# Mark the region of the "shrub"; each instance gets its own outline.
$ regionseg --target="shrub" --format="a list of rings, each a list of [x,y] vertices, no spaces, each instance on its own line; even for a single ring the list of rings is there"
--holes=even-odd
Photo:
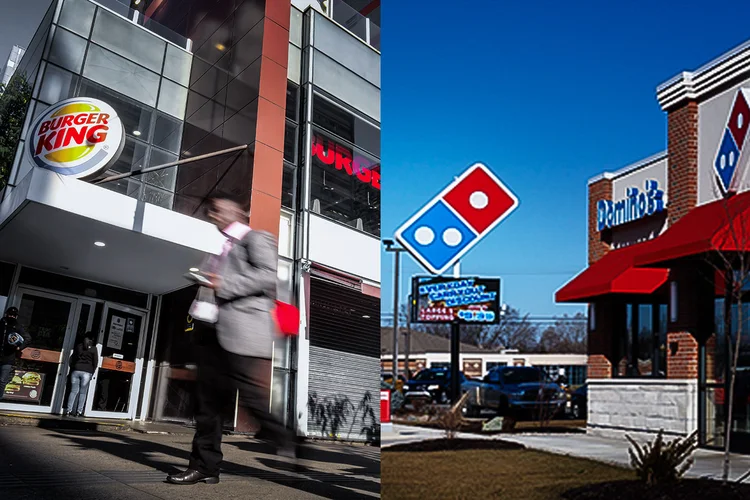
[[[450,411],[452,410],[445,410],[438,418],[438,423],[445,433],[447,439],[454,439],[457,433],[462,427],[464,419],[460,412]]]
[[[685,438],[679,438],[669,442],[664,442],[663,428],[652,443],[647,443],[642,446],[635,442],[630,436],[625,435],[632,446],[629,451],[632,466],[640,479],[650,485],[654,485],[678,481],[687,471],[691,467],[693,462],[692,455],[697,447],[697,431]]]

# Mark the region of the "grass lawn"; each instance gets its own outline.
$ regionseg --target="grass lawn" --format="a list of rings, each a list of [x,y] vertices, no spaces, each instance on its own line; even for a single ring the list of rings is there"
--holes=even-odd
[[[633,471],[610,466],[592,461],[527,450],[475,450],[436,452],[391,452],[386,449],[381,453],[381,496],[384,500],[407,499],[481,499],[487,498],[521,500],[560,500],[562,493],[574,488],[594,483],[636,478]]]

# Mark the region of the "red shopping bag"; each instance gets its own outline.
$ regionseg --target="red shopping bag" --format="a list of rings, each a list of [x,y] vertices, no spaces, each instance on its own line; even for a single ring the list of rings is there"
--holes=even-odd
[[[299,309],[292,305],[280,301],[276,301],[273,315],[276,326],[280,333],[289,336],[295,336],[299,334],[300,313]]]

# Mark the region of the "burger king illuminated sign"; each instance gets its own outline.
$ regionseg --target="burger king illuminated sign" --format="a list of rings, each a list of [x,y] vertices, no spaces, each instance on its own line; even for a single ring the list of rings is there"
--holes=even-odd
[[[117,160],[121,153],[124,145],[124,130],[120,119],[113,108],[100,100],[81,97],[61,101],[47,109],[31,126],[27,140],[27,153],[36,166],[70,177],[84,179],[96,176]]]

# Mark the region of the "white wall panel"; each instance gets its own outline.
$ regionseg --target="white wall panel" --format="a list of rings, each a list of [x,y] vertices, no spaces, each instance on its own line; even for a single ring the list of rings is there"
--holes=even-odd
[[[380,123],[380,89],[375,86],[321,52],[313,49],[313,83],[319,87],[376,120]]]
[[[309,260],[353,275],[380,282],[380,257],[379,240],[373,237],[315,215],[311,214],[309,229]]]

